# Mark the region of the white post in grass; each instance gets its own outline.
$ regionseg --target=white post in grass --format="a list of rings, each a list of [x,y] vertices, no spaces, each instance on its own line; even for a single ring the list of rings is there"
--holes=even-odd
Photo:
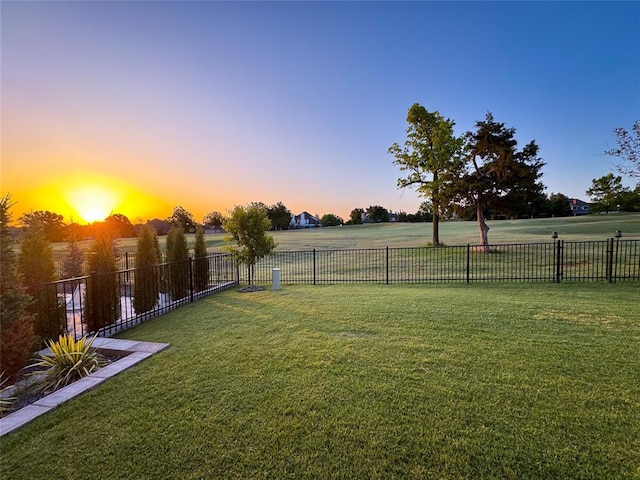
[[[273,290],[279,290],[280,288],[280,269],[278,268],[273,268],[272,273],[272,280]]]

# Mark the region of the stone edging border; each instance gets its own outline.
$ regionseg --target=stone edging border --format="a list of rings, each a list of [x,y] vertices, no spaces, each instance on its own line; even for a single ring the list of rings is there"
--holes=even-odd
[[[92,347],[124,352],[129,352],[128,355],[89,375],[57,391],[52,393],[25,407],[0,419],[0,437],[14,431],[38,417],[52,410],[61,404],[95,387],[103,382],[149,357],[167,348],[170,344],[115,339],[99,337],[95,339]]]

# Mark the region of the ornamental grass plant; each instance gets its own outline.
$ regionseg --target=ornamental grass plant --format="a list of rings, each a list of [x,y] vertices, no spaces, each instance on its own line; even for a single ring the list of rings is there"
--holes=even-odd
[[[43,392],[55,391],[75,381],[87,376],[105,364],[104,358],[92,346],[97,335],[90,338],[83,337],[77,340],[70,334],[59,335],[58,341],[48,341],[47,346],[51,353],[40,354],[37,361],[30,366],[35,370],[30,375],[38,376],[37,389]]]

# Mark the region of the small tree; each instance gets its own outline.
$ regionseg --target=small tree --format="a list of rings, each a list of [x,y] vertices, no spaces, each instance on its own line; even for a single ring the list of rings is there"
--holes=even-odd
[[[194,253],[194,288],[197,293],[208,288],[209,282],[209,262],[205,240],[204,230],[201,226],[196,231]]]
[[[203,224],[212,228],[217,231],[221,228],[224,220],[224,216],[218,211],[214,211],[207,213],[203,219]]]
[[[166,244],[167,250],[167,278],[169,290],[172,300],[179,300],[186,297],[189,289],[189,269],[188,265],[189,257],[187,242],[183,229],[180,227],[173,227],[168,235]]]
[[[63,241],[66,227],[63,221],[63,216],[49,211],[34,211],[24,214],[18,219],[26,228],[38,228],[42,230],[49,241],[54,242],[58,242]]]
[[[107,230],[113,237],[122,238],[129,238],[134,236],[134,228],[127,216],[121,214],[115,213],[117,214],[112,214],[103,221],[104,226]]]
[[[563,217],[572,215],[570,200],[567,196],[561,193],[550,193],[548,201],[548,206],[549,212],[552,216],[557,217]]]
[[[87,281],[85,308],[85,322],[89,332],[97,332],[102,328],[115,322],[121,315],[119,279],[115,273],[117,269],[116,249],[113,239],[108,235],[104,234],[95,239],[88,252],[88,269],[91,276]]]
[[[362,218],[365,212],[364,209],[360,208],[354,208],[350,213],[350,222],[355,225],[357,224],[361,224],[363,223]]]
[[[320,224],[324,227],[333,226],[338,226],[343,224],[343,219],[335,214],[330,213],[322,216],[320,220]]]
[[[159,292],[159,283],[160,279],[156,245],[156,237],[155,232],[148,226],[146,225],[141,228],[139,233],[135,258],[135,268],[133,304],[135,312],[138,314],[152,310],[158,302]]]
[[[173,210],[172,215],[166,220],[174,227],[178,227],[182,228],[183,232],[190,233],[195,232],[196,226],[196,222],[192,214],[186,210],[181,206],[176,206]]]
[[[248,283],[252,284],[252,270],[257,260],[271,253],[275,248],[276,244],[272,236],[266,233],[271,224],[264,209],[254,205],[250,205],[247,207],[237,206],[231,211],[230,216],[224,221],[224,229],[228,234],[225,238],[225,250],[229,251],[238,262],[246,266],[248,270]]]
[[[640,120],[636,120],[632,128],[632,135],[625,129],[620,127],[614,130],[618,147],[605,151],[604,153],[611,156],[617,157],[623,161],[615,166],[617,171],[622,174],[634,178],[640,179]]]
[[[64,278],[75,278],[83,275],[83,269],[84,255],[78,244],[75,240],[70,240],[67,250],[67,254],[63,264],[63,272]]]
[[[433,223],[432,240],[433,245],[439,245],[439,219],[442,209],[444,200],[440,194],[443,183],[447,182],[451,171],[458,168],[462,139],[455,136],[452,130],[455,124],[452,120],[444,118],[438,111],[430,112],[416,102],[409,110],[407,116],[407,138],[402,148],[395,142],[387,151],[395,157],[394,164],[399,166],[401,171],[406,173],[406,177],[398,179],[398,187],[403,188],[411,186],[415,186],[418,193],[430,199]]]
[[[279,202],[271,206],[267,207],[267,216],[271,222],[273,230],[288,230],[291,222],[291,211],[285,207],[283,203]]]
[[[9,226],[11,222],[11,209],[14,205],[9,194],[0,199],[0,369],[0,379],[6,378],[13,380],[18,372],[26,365],[34,349],[35,344],[34,327],[34,320],[28,309],[32,299],[26,292],[23,286],[21,277],[18,271],[18,263],[16,253],[14,249],[15,243],[11,234]]]
[[[374,206],[369,206],[366,211],[367,214],[371,222],[374,223],[389,222],[389,213],[387,209],[378,205]]]
[[[630,193],[630,190],[622,185],[622,176],[613,176],[613,172],[606,175],[592,180],[592,185],[585,193],[590,196],[593,203],[591,210],[593,213],[615,211],[622,204],[626,194]]]
[[[26,285],[27,293],[36,301],[31,305],[30,310],[35,316],[35,334],[43,341],[47,339],[55,338],[66,330],[66,319],[64,307],[59,300],[56,287],[51,283],[57,281],[52,248],[44,233],[43,229],[38,226],[26,228],[22,238],[19,260],[19,270]]]

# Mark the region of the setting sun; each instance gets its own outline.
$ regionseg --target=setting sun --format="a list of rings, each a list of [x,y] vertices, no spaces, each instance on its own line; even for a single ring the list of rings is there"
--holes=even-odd
[[[76,212],[81,219],[89,223],[104,220],[117,207],[119,200],[114,192],[101,187],[82,187],[68,192],[67,197],[68,202]]]

